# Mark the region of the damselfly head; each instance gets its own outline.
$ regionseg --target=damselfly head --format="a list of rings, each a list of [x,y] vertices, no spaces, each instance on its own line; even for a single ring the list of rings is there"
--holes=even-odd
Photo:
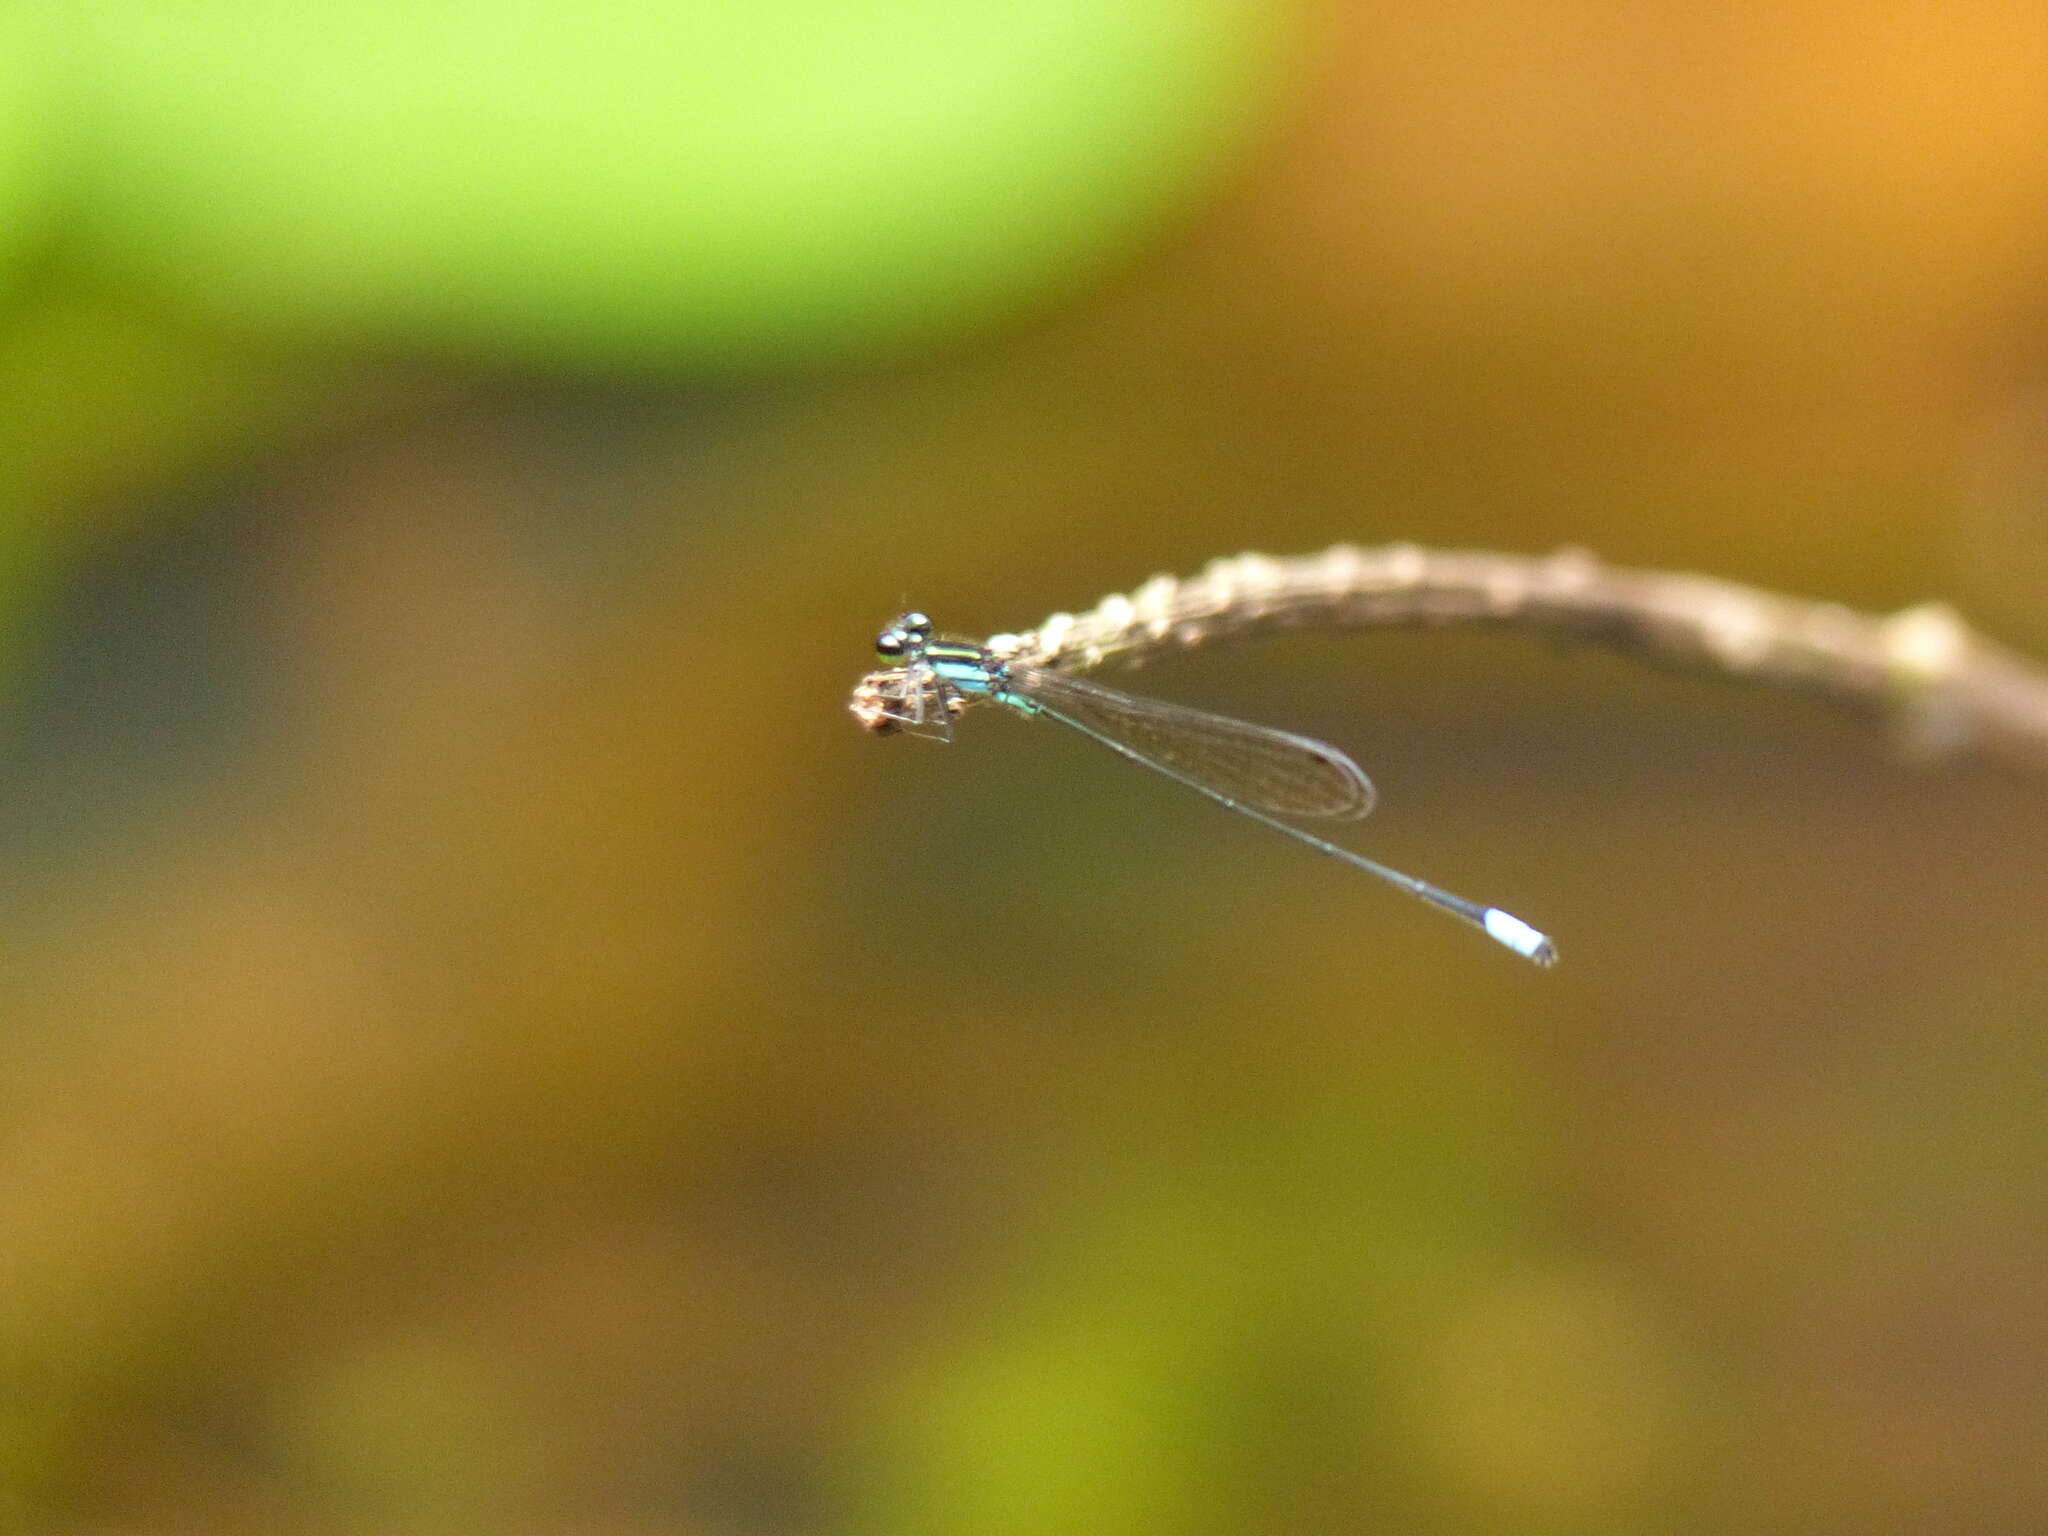
[[[930,640],[933,632],[931,620],[924,613],[912,611],[901,615],[881,631],[876,640],[876,652],[881,658],[893,661],[915,656]]]

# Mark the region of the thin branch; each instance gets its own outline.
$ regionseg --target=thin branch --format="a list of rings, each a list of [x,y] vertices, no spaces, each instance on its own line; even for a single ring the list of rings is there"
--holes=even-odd
[[[2035,773],[2048,773],[2048,671],[1973,632],[1950,607],[1930,602],[1883,617],[1698,575],[1606,567],[1576,548],[1542,558],[1394,545],[1368,549],[1342,545],[1315,556],[1280,559],[1251,554],[1215,561],[1193,579],[1156,577],[1129,595],[1107,598],[1086,614],[1055,614],[1032,632],[992,637],[989,649],[1025,664],[1083,673],[1108,664],[1135,665],[1173,652],[1280,630],[1481,626],[1518,629],[1588,643],[1669,668],[1813,694],[1888,726],[1906,751],[1927,759],[1977,754]],[[878,672],[856,689],[855,713],[872,697]]]

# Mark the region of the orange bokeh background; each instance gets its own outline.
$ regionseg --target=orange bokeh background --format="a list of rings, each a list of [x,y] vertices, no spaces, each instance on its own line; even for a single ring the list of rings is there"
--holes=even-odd
[[[1593,551],[1886,609],[1940,597],[2018,648],[2048,649],[2043,297],[2048,285],[2048,13],[2015,0],[1879,10],[1807,0],[1717,9],[1454,2],[1311,12],[1270,134],[1199,210],[1080,294],[943,353],[766,377],[608,380],[254,340],[58,267],[16,298],[3,377],[45,435],[15,429],[24,525],[0,1042],[0,1484],[26,1531],[254,1532],[2031,1532],[2048,1497],[2048,1257],[2043,789],[1974,765],[1917,768],[1816,707],[1491,635],[1306,636],[1158,668],[1145,688],[1341,742],[1382,789],[1365,851],[1526,915],[1563,944],[1551,975],[1053,732],[976,715],[950,750],[865,739],[840,708],[878,625],[909,600],[966,634],[1013,628],[1223,553],[1385,542]]]

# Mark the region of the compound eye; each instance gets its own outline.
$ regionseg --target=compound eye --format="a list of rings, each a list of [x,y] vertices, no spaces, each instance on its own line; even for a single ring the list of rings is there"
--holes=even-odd
[[[879,656],[889,659],[898,659],[928,642],[932,633],[931,621],[923,613],[911,612],[903,615],[878,635],[875,648]]]

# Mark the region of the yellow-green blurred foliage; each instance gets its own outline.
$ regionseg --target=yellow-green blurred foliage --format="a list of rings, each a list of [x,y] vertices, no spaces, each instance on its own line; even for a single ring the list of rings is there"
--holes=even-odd
[[[1930,7],[1208,4],[263,5],[47,4],[0,11],[35,63],[0,109],[0,462],[8,707],[0,809],[0,1528],[40,1533],[1150,1536],[1387,1531],[1432,1536],[2038,1531],[2048,1499],[2047,793],[1975,767],[1920,771],[1814,706],[1490,636],[1311,636],[1160,668],[1147,688],[1342,742],[1382,788],[1361,847],[1540,922],[1566,958],[1542,975],[1437,917],[1052,731],[976,715],[950,749],[862,738],[841,707],[877,626],[908,600],[964,633],[1011,628],[1224,552],[1391,540],[1596,552],[1887,607],[1944,597],[2014,644],[2047,652],[2048,11],[2021,0]]]

